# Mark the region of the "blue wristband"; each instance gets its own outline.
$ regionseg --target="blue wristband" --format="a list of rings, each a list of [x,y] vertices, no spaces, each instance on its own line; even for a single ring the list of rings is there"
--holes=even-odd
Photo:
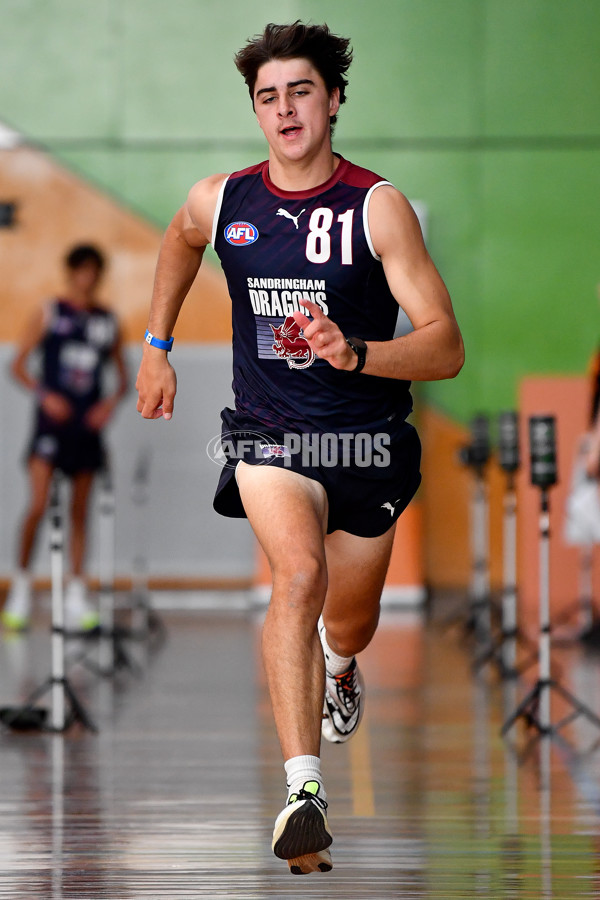
[[[149,330],[146,330],[144,338],[145,341],[152,346],[165,350],[168,352],[171,351],[173,344],[173,337],[166,341],[156,338]]]

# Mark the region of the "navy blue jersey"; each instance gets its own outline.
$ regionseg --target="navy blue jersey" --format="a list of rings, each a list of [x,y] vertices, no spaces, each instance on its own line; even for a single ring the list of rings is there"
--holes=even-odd
[[[342,158],[328,182],[305,192],[280,191],[269,179],[267,161],[229,176],[224,184],[215,213],[212,243],[221,261],[232,301],[234,388],[236,408],[269,426],[300,431],[348,431],[393,420],[402,422],[412,409],[410,382],[339,371],[313,353],[292,315],[306,297],[316,303],[340,328],[343,334],[383,342],[393,337],[399,306],[390,292],[381,263],[372,246],[367,219],[368,202],[375,187],[388,182]]]
[[[39,346],[41,353],[41,383],[43,387],[61,394],[71,402],[77,418],[81,416],[101,397],[101,381],[103,368],[114,348],[117,337],[117,326],[115,317],[110,311],[95,306],[89,309],[78,308],[63,300],[57,299],[50,304],[47,328]]]

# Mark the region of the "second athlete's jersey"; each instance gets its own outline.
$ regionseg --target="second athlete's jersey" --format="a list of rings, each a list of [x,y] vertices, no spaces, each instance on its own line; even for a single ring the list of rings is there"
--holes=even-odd
[[[346,431],[403,421],[412,408],[408,382],[337,370],[314,354],[292,315],[306,298],[317,304],[339,327],[344,335],[382,342],[393,338],[399,306],[389,290],[381,262],[374,251],[368,226],[368,206],[373,190],[388,182],[342,158],[328,182],[306,192],[280,191],[269,179],[267,161],[227,177],[215,210],[212,243],[221,261],[232,301],[234,388],[237,409],[270,426],[299,431]]]
[[[40,343],[41,359],[41,383],[43,387],[61,394],[70,401],[77,417],[81,416],[101,397],[101,381],[103,368],[114,348],[117,337],[117,324],[114,315],[106,309],[95,306],[89,309],[81,309],[64,300],[57,299],[49,304],[47,328]]]

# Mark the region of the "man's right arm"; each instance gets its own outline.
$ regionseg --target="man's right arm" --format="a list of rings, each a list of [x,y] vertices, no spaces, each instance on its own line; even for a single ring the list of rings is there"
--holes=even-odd
[[[48,325],[51,313],[49,304],[36,310],[28,322],[26,329],[17,347],[10,369],[12,376],[22,385],[36,394],[39,406],[46,414],[50,418],[58,422],[66,422],[73,414],[72,406],[65,396],[55,391],[48,389],[39,378],[34,377],[27,367],[30,354],[37,348],[42,341]]]
[[[183,302],[199,270],[205,248],[211,239],[212,223],[219,191],[226,175],[216,175],[198,182],[191,190],[186,203],[175,215],[164,234],[157,265],[148,324],[148,329],[157,339],[166,340],[170,338]],[[136,383],[139,396],[137,408],[144,418],[171,418],[176,390],[176,375],[168,360],[166,351],[144,343],[143,355]]]

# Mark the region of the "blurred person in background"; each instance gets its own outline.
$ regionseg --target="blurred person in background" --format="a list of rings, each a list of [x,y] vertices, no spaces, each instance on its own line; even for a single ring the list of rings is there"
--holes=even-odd
[[[589,477],[598,478],[600,474],[600,346],[594,353],[589,366],[590,390],[590,400],[589,431],[586,442],[586,467]],[[600,301],[600,283],[597,287],[598,298]]]
[[[29,625],[32,607],[31,563],[39,526],[47,506],[54,469],[62,471],[71,481],[70,528],[71,572],[65,594],[65,624],[70,629],[88,630],[98,625],[98,615],[88,598],[84,576],[88,503],[95,474],[104,464],[104,449],[101,435],[127,388],[127,375],[116,316],[98,301],[97,292],[105,267],[104,255],[94,245],[80,244],[71,249],[65,257],[65,292],[40,306],[28,324],[11,365],[11,373],[18,382],[36,395],[36,405],[33,432],[26,453],[30,492],[29,504],[20,530],[17,568],[1,617],[4,628],[23,631]],[[103,395],[103,374],[110,363],[116,367],[117,382],[114,394]],[[39,374],[34,374],[29,365],[31,355],[39,355]]]

